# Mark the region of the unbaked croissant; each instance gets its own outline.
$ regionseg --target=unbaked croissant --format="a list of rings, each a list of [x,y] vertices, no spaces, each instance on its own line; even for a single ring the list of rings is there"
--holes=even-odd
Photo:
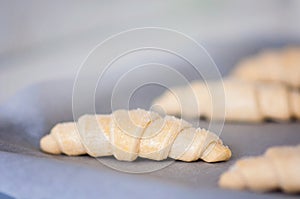
[[[94,157],[109,156],[113,155],[116,159],[126,161],[132,161],[139,157],[157,160],[163,160],[168,157],[184,161],[193,161],[201,159],[207,162],[227,161],[231,156],[231,150],[226,146],[224,146],[218,136],[206,130],[198,128],[196,129],[184,120],[169,116],[163,118],[155,112],[147,111],[140,109],[134,110],[118,110],[109,115],[85,115],[79,118],[77,123],[70,122],[57,124],[51,131],[51,133],[43,137],[40,142],[41,149],[46,152],[53,154],[58,154],[63,153],[69,155],[73,155],[88,154]]]
[[[300,88],[300,48],[293,47],[289,47],[281,50],[273,50],[265,51],[255,56],[246,59],[239,62],[231,75],[241,79],[248,80],[257,81],[276,82],[280,82],[285,84],[291,87]]]
[[[173,115],[181,115],[184,117],[197,117],[202,116],[213,119],[220,120],[224,119],[234,121],[257,122],[267,119],[280,120],[287,120],[292,117],[300,119],[300,92],[295,89],[291,89],[281,84],[268,84],[256,83],[232,78],[228,78],[221,82],[209,83],[209,88],[204,82],[196,81],[187,86],[179,87],[171,89],[172,92],[167,91],[155,100],[152,104],[164,110],[165,113]]]
[[[249,189],[253,191],[262,192],[270,191],[277,189],[281,189],[285,192],[290,193],[295,193],[300,192],[300,145],[296,146],[273,147],[268,149],[264,155],[256,157],[251,157],[239,160],[226,172],[222,175],[219,181],[219,185],[224,188],[241,190],[244,189]]]

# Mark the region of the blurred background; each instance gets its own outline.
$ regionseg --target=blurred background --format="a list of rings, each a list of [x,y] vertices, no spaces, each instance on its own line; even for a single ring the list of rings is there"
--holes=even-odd
[[[218,177],[233,161],[223,164],[218,167],[206,164],[186,164],[178,162],[159,171],[139,176],[142,180],[136,180],[135,176],[131,175],[116,173],[93,159],[84,156],[80,157],[50,156],[43,154],[38,150],[40,138],[47,133],[59,121],[69,121],[84,113],[94,113],[94,104],[84,99],[94,99],[94,93],[89,97],[87,88],[95,89],[87,85],[78,86],[78,98],[71,96],[73,82],[82,63],[92,49],[98,44],[114,34],[134,28],[149,27],[160,27],[179,31],[193,38],[207,50],[213,59],[222,75],[226,76],[238,61],[263,49],[280,47],[300,44],[300,0],[266,0],[262,1],[244,0],[229,0],[225,1],[215,0],[167,0],[161,1],[137,0],[129,1],[29,0],[0,0],[0,155],[1,191],[24,198],[34,196],[28,198],[46,198],[41,196],[57,194],[61,197],[74,198],[89,198],[103,196],[140,196],[147,197],[172,195],[176,197],[200,196],[218,198],[265,197],[265,195],[253,195],[249,193],[221,191],[216,186]],[[265,123],[258,125],[234,124],[226,124],[223,131],[223,123],[217,124],[200,121],[213,132],[222,131],[222,139],[234,152],[233,160],[243,156],[258,155],[271,145],[295,144],[299,142],[299,123]],[[170,65],[190,80],[197,78],[190,66],[173,56],[145,52],[128,55],[111,70],[104,80],[118,82],[120,76],[137,63],[146,63],[153,58]],[[135,75],[135,77],[128,75],[126,81],[122,82],[116,100],[116,107],[124,108],[124,85],[131,81],[138,84],[140,79],[144,80],[153,71],[143,70],[146,76]],[[97,93],[99,109],[98,113],[110,112],[111,99],[103,90],[112,90],[110,85],[101,84],[106,88]],[[147,104],[151,105],[151,100],[143,96],[156,97],[146,89],[140,89],[134,95],[133,106],[142,108]],[[175,79],[160,73],[157,77],[170,82]],[[118,43],[101,55],[105,57],[117,47]],[[146,162],[146,166],[152,169],[160,164]],[[109,157],[107,161],[118,166],[119,162]],[[156,180],[146,179],[150,176],[164,180],[160,182]],[[136,164],[127,164],[128,168],[136,169]],[[282,195],[271,194],[267,196],[282,198]],[[92,80],[83,76],[83,83]],[[189,52],[189,47],[183,45],[184,51]],[[175,42],[174,46],[180,46],[180,42]],[[193,57],[202,57],[195,53]],[[210,68],[205,64],[201,64],[205,68]],[[146,35],[136,35],[140,38]]]
[[[176,0],[152,1],[76,1],[55,0],[51,1],[35,0],[22,1],[8,0],[0,0],[0,105],[22,88],[34,83],[46,80],[65,77],[74,78],[80,65],[91,49],[100,42],[113,34],[133,28],[151,26],[169,28],[182,32],[192,37],[204,46],[215,61],[222,75],[226,75],[233,65],[244,56],[254,53],[262,48],[280,46],[297,43],[300,39],[300,1],[292,0],[239,1],[235,0],[222,1],[212,0],[196,0],[180,1]]]

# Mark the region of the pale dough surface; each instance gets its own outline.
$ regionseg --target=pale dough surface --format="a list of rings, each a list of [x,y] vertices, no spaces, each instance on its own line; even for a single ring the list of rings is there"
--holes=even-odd
[[[232,75],[241,79],[253,81],[275,82],[279,82],[294,88],[300,88],[300,47],[287,47],[279,50],[272,49],[263,51],[258,54],[251,57],[245,59],[238,63],[235,69],[233,70]]]
[[[240,190],[247,189],[258,192],[262,192],[271,191],[276,189],[280,189],[288,193],[300,193],[300,145],[295,146],[290,146],[272,147],[267,150],[264,155],[255,157],[250,157],[239,160],[226,172],[222,175],[219,181],[219,185],[224,188],[232,189],[236,189]]]
[[[171,116],[162,117],[154,112],[138,109],[134,110],[118,110],[109,115],[85,115],[79,118],[77,123],[70,122],[57,124],[51,131],[50,134],[43,137],[40,142],[41,149],[46,152],[54,154],[58,154],[63,153],[69,155],[75,155],[88,154],[94,157],[110,156],[113,155],[116,159],[124,161],[133,161],[138,157],[156,160],[163,160],[169,157],[175,159],[189,162],[201,159],[207,162],[216,162],[228,160],[231,156],[231,152],[229,148],[225,146],[217,135],[204,129],[197,128],[193,128],[192,125],[184,120]]]
[[[168,114],[181,115],[186,118],[205,117],[208,119],[217,120],[248,122],[260,122],[266,119],[271,119],[277,121],[286,121],[292,118],[300,119],[300,94],[299,90],[289,88],[281,83],[264,83],[242,80],[230,77],[218,82],[206,82],[196,81],[187,86],[176,87],[170,90],[173,92],[167,91],[153,101],[153,105],[161,109]],[[190,102],[195,101],[195,103]]]

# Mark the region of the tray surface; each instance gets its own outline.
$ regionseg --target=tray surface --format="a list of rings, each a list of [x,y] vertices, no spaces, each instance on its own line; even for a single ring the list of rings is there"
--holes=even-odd
[[[33,85],[21,91],[7,102],[0,109],[0,192],[14,197],[31,198],[48,198],[52,197],[79,198],[85,197],[94,198],[101,196],[112,197],[119,196],[152,198],[157,196],[179,198],[185,197],[194,198],[281,198],[297,198],[296,195],[285,195],[279,192],[264,194],[258,194],[245,191],[233,191],[220,189],[217,184],[220,174],[225,171],[239,158],[244,156],[261,154],[269,147],[275,145],[291,145],[298,144],[300,140],[300,122],[248,124],[228,123],[224,125],[221,137],[225,144],[231,147],[233,154],[231,161],[214,164],[210,164],[200,161],[189,163],[168,160],[160,162],[140,159],[132,163],[118,161],[111,157],[97,159],[86,156],[72,157],[62,156],[54,156],[42,153],[39,149],[39,139],[48,132],[55,123],[73,120],[72,111],[72,89],[73,83],[70,79],[45,82]],[[108,167],[103,164],[108,164],[128,171],[149,170],[157,170],[152,172],[136,174],[121,172]],[[141,95],[133,106],[141,106],[148,107],[152,99]],[[109,111],[104,105],[98,108],[102,114]],[[201,121],[200,126],[207,126],[209,122]],[[78,108],[84,113],[85,109],[84,105]]]

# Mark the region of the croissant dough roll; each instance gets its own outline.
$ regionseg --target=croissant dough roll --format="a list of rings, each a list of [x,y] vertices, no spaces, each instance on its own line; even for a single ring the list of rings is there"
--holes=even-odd
[[[293,47],[289,47],[281,50],[271,50],[262,52],[257,55],[241,61],[236,67],[233,71],[231,75],[240,79],[255,81],[280,82],[292,87],[296,88],[300,88],[300,48]]]
[[[153,104],[162,108],[167,114],[182,115],[185,117],[197,117],[202,116],[218,120],[222,120],[223,119],[233,121],[258,122],[262,121],[267,118],[275,120],[289,120],[291,117],[300,118],[300,93],[298,90],[292,89],[278,83],[269,84],[255,83],[232,78],[228,78],[221,82],[210,82],[208,87],[204,82],[196,81],[187,86],[174,88],[172,93],[167,91],[158,98],[154,100]],[[191,97],[198,103],[193,105],[190,103]],[[192,106],[194,110],[190,110]],[[214,96],[214,101],[212,100]]]
[[[69,155],[75,155],[88,154],[93,157],[109,156],[113,155],[116,159],[126,161],[134,161],[138,156],[145,158],[156,160],[163,160],[169,157],[175,159],[186,161],[193,161],[201,159],[207,162],[227,161],[231,156],[231,152],[229,148],[223,144],[219,137],[213,133],[203,129],[194,129],[192,125],[185,121],[171,116],[162,117],[154,112],[137,109],[135,110],[118,110],[109,115],[85,115],[79,118],[78,123],[61,123],[56,125],[49,134],[43,137],[40,142],[41,149],[45,152],[53,154],[58,154],[63,153]]]
[[[221,176],[219,181],[219,185],[224,188],[241,190],[246,189],[258,192],[262,192],[271,191],[276,189],[280,189],[287,193],[300,193],[300,149],[300,145],[296,146],[289,146],[273,147],[268,149],[263,156],[245,158],[237,161],[230,169]]]

